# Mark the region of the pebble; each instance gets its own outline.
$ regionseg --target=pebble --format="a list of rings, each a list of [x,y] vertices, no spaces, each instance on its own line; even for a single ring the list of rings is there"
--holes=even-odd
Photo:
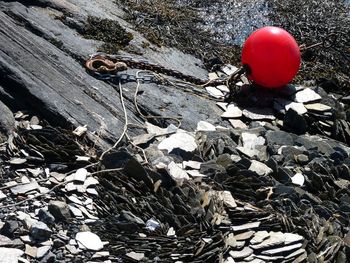
[[[313,104],[307,104],[305,105],[306,109],[311,110],[309,111],[324,112],[329,111],[333,108],[329,106],[324,104],[319,103],[315,103]]]
[[[87,231],[85,232],[79,232],[77,233],[75,238],[79,246],[80,247],[78,248],[85,249],[96,251],[103,249],[103,244],[100,238],[95,234],[91,232]]]

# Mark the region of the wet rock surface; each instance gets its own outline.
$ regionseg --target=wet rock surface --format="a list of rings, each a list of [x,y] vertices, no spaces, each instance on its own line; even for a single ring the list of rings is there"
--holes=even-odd
[[[0,119],[1,140],[0,145],[0,262],[345,262],[349,261],[350,231],[349,227],[350,205],[350,133],[348,111],[350,100],[345,96],[329,92],[318,86],[289,85],[279,90],[263,90],[250,84],[243,78],[236,84],[237,93],[227,102],[217,100],[229,95],[229,88],[222,84],[198,91],[196,86],[187,85],[183,89],[168,82],[142,82],[135,98],[135,69],[128,69],[128,81],[122,82],[120,89],[117,80],[103,81],[86,73],[81,62],[96,51],[99,41],[83,38],[81,29],[89,16],[110,16],[133,34],[130,46],[142,53],[142,58],[205,79],[208,73],[199,66],[200,61],[179,51],[140,44],[146,40],[121,19],[123,11],[107,0],[101,4],[83,3],[79,1],[42,1],[38,4],[29,4],[22,1],[0,1],[1,35],[0,72],[0,108],[3,114]],[[207,77],[228,77],[236,68],[231,65],[214,68]]]

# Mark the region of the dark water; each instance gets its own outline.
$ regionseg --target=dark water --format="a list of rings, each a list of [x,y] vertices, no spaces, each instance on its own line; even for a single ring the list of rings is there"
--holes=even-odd
[[[231,0],[227,1],[217,1],[214,4],[207,7],[203,7],[200,13],[205,20],[203,28],[211,31],[217,39],[230,44],[236,44],[241,45],[250,34],[255,30],[261,27],[272,24],[271,23],[268,17],[269,13],[267,2],[263,0]]]
[[[199,8],[199,12],[204,20],[202,27],[214,34],[216,39],[223,43],[230,44],[235,44],[242,45],[247,37],[255,30],[264,26],[275,24],[270,18],[273,14],[273,11],[269,8],[269,4],[274,4],[280,1],[254,0],[224,0],[212,1],[208,0],[206,1],[202,1]],[[182,3],[191,6],[196,1],[182,0],[176,1],[180,4]],[[350,14],[350,0],[345,0],[343,1],[349,8],[349,16]],[[305,3],[311,2],[314,0],[306,0]],[[311,10],[301,10],[307,12],[313,11]]]

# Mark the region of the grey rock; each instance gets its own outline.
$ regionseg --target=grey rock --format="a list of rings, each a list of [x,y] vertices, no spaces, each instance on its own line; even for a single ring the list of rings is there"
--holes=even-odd
[[[287,130],[292,132],[296,134],[303,134],[307,131],[308,127],[308,125],[304,117],[300,115],[295,111],[293,109],[289,109],[284,117],[283,123],[283,127]]]
[[[292,135],[286,132],[282,131],[267,131],[265,137],[266,140],[268,145],[292,145],[294,144],[294,140]]]
[[[48,208],[49,212],[54,216],[56,220],[69,220],[71,217],[67,203],[62,201],[50,201]]]
[[[19,221],[11,220],[7,220],[1,229],[0,233],[8,237],[12,237],[14,234],[17,229],[18,231],[19,226],[20,226],[18,222]]]
[[[49,225],[53,225],[55,221],[55,217],[48,211],[43,209],[40,209],[38,213],[39,220]]]
[[[122,219],[127,221],[130,222],[136,223],[136,224],[144,226],[145,224],[145,222],[140,218],[136,216],[132,213],[129,211],[122,210],[121,213],[121,217]]]
[[[52,230],[44,223],[39,221],[32,225],[32,226],[30,230],[30,234],[33,239],[39,241],[44,241],[50,238],[52,233]]]

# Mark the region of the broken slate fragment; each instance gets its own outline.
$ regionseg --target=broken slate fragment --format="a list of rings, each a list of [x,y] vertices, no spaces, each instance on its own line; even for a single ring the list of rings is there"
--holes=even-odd
[[[66,203],[67,202],[59,201],[50,201],[48,208],[49,212],[54,216],[56,220],[67,220],[71,218],[68,206]]]
[[[332,108],[329,106],[324,104],[318,103],[315,103],[311,104],[307,104],[305,105],[306,109],[311,110],[309,111],[321,112],[330,111]]]
[[[269,255],[274,256],[272,255],[280,254],[286,252],[291,252],[297,249],[302,247],[302,243],[298,243],[293,245],[287,246],[286,246],[278,248],[271,249],[262,251],[262,254]]]
[[[220,116],[223,118],[238,118],[242,116],[242,110],[237,107],[237,106],[233,104],[229,104],[226,109],[226,111]]]
[[[300,173],[297,173],[292,177],[291,178],[292,183],[296,185],[303,186],[305,181],[304,175]]]
[[[250,133],[246,132],[243,132],[241,136],[242,143],[244,148],[251,149],[256,149],[257,147],[258,146],[263,145],[265,144],[265,140],[262,136],[258,136],[255,134]]]
[[[145,256],[144,253],[142,253],[132,252],[134,251],[127,253],[126,256],[138,262],[139,261],[141,261],[144,257]]]
[[[284,244],[286,238],[285,235],[281,232],[271,232],[273,231],[269,232],[269,237],[270,238],[266,239],[260,243],[255,245],[251,245],[251,246],[254,250],[259,249],[267,248],[275,246],[282,244]]]
[[[189,177],[187,173],[179,167],[176,163],[172,161],[168,166],[169,173],[172,178],[179,183],[182,184],[184,180],[189,180]]]
[[[273,110],[270,108],[266,108],[250,107],[252,108],[247,108],[243,110],[243,115],[248,118],[252,120],[272,120],[276,119],[274,115]]]
[[[34,223],[31,228],[30,230],[30,234],[33,239],[39,241],[44,241],[50,238],[52,231],[45,223],[39,221],[35,223]]]
[[[197,127],[196,130],[199,131],[214,131],[216,130],[215,126],[208,122],[204,121],[200,121],[197,123]]]
[[[28,184],[21,185],[15,186],[11,188],[11,192],[16,195],[24,194],[31,191],[39,189],[39,186],[37,182],[35,181],[32,182]]]
[[[160,142],[159,146],[158,144],[158,149],[163,150],[167,150],[169,154],[172,150],[173,150],[177,148],[187,152],[193,152],[197,147],[197,145],[195,141],[195,138],[191,135],[190,134],[181,132],[182,133],[178,133],[171,135],[167,138]]]
[[[211,86],[207,86],[206,89],[206,90],[211,96],[216,98],[220,98],[224,97],[224,93],[220,90],[216,88]]]
[[[229,121],[233,128],[238,129],[247,129],[248,126],[245,123],[238,119],[230,119]]]
[[[99,237],[95,234],[89,231],[85,231],[87,232],[79,232],[77,233],[75,238],[79,246],[79,248],[84,249],[86,249],[96,251],[100,250],[103,248],[103,244]]]
[[[251,160],[251,164],[249,168],[250,171],[253,171],[257,173],[258,175],[262,176],[266,176],[273,172],[273,170],[265,164],[261,162],[255,160]]]
[[[82,182],[82,184],[85,180],[88,174],[88,171],[86,169],[82,168],[81,168],[77,170],[74,175],[74,180],[77,181]]]
[[[237,259],[242,259],[248,257],[253,254],[253,250],[250,247],[246,246],[248,247],[244,247],[243,250],[239,251],[235,251],[231,250],[229,253],[232,258]]]
[[[322,97],[313,90],[309,88],[306,88],[298,92],[294,95],[294,99],[296,102],[305,103],[320,100],[321,98]]]

